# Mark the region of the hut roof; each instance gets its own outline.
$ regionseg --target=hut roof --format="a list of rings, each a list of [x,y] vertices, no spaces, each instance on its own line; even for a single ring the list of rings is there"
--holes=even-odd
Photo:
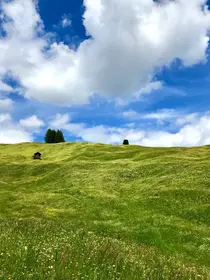
[[[39,152],[37,152],[33,155],[41,155],[41,153]]]

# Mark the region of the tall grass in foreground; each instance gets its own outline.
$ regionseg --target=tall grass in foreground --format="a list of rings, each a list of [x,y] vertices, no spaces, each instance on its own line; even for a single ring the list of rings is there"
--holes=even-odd
[[[43,280],[54,279],[83,279],[114,280],[156,279],[210,279],[210,271],[206,268],[199,266],[186,265],[174,259],[174,258],[161,255],[159,251],[149,246],[138,245],[133,243],[129,244],[112,238],[96,236],[94,233],[81,229],[76,230],[70,226],[64,227],[53,222],[23,221],[0,221],[0,279],[20,280],[25,279]]]

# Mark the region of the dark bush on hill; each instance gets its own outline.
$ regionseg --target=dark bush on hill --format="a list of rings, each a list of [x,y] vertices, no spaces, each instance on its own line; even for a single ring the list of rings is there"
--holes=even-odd
[[[126,139],[124,139],[123,144],[124,145],[129,145],[129,141]]]

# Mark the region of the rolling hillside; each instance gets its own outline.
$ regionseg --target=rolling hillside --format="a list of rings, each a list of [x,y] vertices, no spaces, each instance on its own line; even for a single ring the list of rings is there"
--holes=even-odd
[[[16,145],[0,145],[0,279],[157,279],[210,279],[210,147],[188,148],[148,148],[136,146],[117,146],[97,144],[77,143],[51,144],[25,143]],[[36,161],[31,158],[36,151],[42,152],[42,161]]]

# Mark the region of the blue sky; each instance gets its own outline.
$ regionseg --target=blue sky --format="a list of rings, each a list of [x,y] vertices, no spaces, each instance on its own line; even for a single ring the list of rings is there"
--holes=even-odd
[[[170,1],[164,4],[151,1],[121,0],[104,1],[96,0],[78,1],[38,0],[36,6],[32,0],[15,0],[9,2],[3,0],[0,9],[0,143],[14,143],[34,141],[43,142],[45,132],[47,128],[62,129],[67,141],[79,141],[118,144],[125,138],[129,139],[131,144],[150,146],[193,146],[210,144],[210,93],[210,68],[208,39],[210,27],[210,14],[207,6],[203,10],[203,0],[181,1]]]

